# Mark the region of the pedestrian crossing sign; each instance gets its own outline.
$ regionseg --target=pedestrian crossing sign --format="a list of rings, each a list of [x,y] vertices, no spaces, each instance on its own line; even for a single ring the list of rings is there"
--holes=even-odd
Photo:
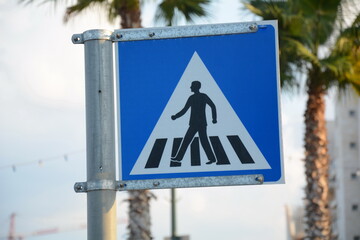
[[[283,163],[282,159],[279,98],[279,79],[277,25],[276,21],[257,22],[145,29],[119,30],[116,35],[120,38],[116,46],[119,123],[119,179],[125,183],[140,182],[153,182],[152,189],[160,186],[177,187],[204,186],[192,182],[200,179],[207,179],[208,185],[217,185],[218,180],[241,178],[255,175],[257,181],[268,183],[283,183]],[[225,181],[222,185],[236,185]],[[184,184],[179,186],[175,183],[180,181]]]

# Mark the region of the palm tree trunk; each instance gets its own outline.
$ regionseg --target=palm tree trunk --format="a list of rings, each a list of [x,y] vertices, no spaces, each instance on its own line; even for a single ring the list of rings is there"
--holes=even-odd
[[[152,239],[150,225],[151,227],[150,208],[150,200],[153,196],[150,191],[146,190],[134,190],[128,191],[129,197],[129,222],[128,227],[129,233],[128,240],[148,240]],[[139,0],[123,0],[120,5],[118,9],[118,13],[121,18],[121,28],[141,28],[141,13],[140,4]]]
[[[308,97],[305,114],[304,113],[305,121],[305,171],[307,184],[305,188],[306,196],[306,209],[305,213],[306,229],[306,239],[319,240],[330,239],[331,235],[331,221],[329,205],[329,194],[328,175],[329,161],[327,145],[327,134],[325,118],[325,91],[322,87],[316,86],[312,86],[310,83],[308,91]]]
[[[150,205],[149,203],[150,199],[154,197],[148,190],[134,190],[129,192],[129,223],[128,227],[129,231],[129,240],[148,240],[152,239],[150,227],[151,223],[150,218]]]
[[[133,1],[126,0],[122,0],[120,6],[118,9],[118,13],[121,18],[121,22],[120,24],[122,29],[129,28],[141,28],[141,16],[140,1],[138,0],[131,0]]]

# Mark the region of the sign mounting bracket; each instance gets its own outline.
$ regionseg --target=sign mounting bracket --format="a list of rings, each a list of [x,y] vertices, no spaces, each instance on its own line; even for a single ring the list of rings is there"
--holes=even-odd
[[[134,41],[143,40],[168,39],[180,38],[191,37],[196,37],[221,35],[225,35],[245,33],[253,33],[257,32],[259,28],[257,22],[247,22],[245,23],[238,23],[216,24],[210,24],[190,26],[168,27],[156,28],[134,29],[123,29],[115,30],[112,38],[114,42]]]
[[[205,187],[210,185],[213,186],[226,186],[249,185],[259,185],[263,184],[264,180],[263,175],[259,174],[254,175],[226,176],[221,178],[215,177],[203,177],[181,178],[160,179],[148,180],[140,180],[118,181],[103,181],[83,182],[79,182],[74,185],[74,190],[78,193],[102,190],[125,191],[132,190],[155,189],[181,188],[198,187]]]

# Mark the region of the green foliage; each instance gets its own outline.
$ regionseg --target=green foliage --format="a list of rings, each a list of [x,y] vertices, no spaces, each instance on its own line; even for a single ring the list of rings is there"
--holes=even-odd
[[[111,22],[115,21],[121,14],[121,12],[123,9],[130,10],[135,10],[140,8],[140,1],[138,0],[113,0],[108,3],[107,11],[108,13],[108,20]]]
[[[209,15],[209,12],[205,9],[211,2],[211,0],[162,0],[158,6],[155,17],[156,21],[165,23],[168,26],[176,24],[181,17],[184,17],[187,22],[192,22],[199,17],[205,17]],[[123,12],[139,9],[141,0],[76,0],[72,1],[69,7],[67,7],[64,16],[64,22],[66,23],[72,18],[88,10],[92,10],[97,7],[103,10],[107,13],[108,19],[110,22],[114,22]],[[70,1],[64,0],[19,0],[19,2],[24,4],[39,3],[39,4],[50,3],[57,5],[61,2],[67,3]]]
[[[179,14],[184,16],[186,21],[193,22],[196,17],[203,17],[209,14],[205,8],[211,1],[209,0],[191,0],[193,1],[185,0],[163,0],[159,5],[156,14],[155,18],[157,21],[161,21],[165,22],[168,26],[172,26],[177,22]]]
[[[305,121],[305,172],[307,184],[305,190],[307,201],[305,205],[306,233],[306,239],[331,239],[331,220],[328,205],[328,178],[327,174],[328,164],[325,121],[324,115],[325,111],[324,96],[330,87],[336,86],[341,90],[350,85],[360,94],[360,81],[359,14],[352,25],[347,28],[343,29],[344,22],[343,15],[343,5],[346,0],[288,0],[280,3],[275,0],[265,1],[251,0],[245,4],[249,10],[264,19],[278,19],[279,23],[280,66],[281,70],[282,86],[296,86],[297,78],[299,70],[303,70],[306,77],[306,88],[308,95],[304,117]]]
[[[64,22],[68,22],[69,19],[83,12],[85,11],[83,10],[87,10],[91,7],[93,7],[97,5],[100,6],[108,5],[108,2],[105,0],[77,0],[76,4],[73,5],[67,8],[66,7],[66,12],[64,16]]]
[[[342,88],[348,85],[359,86],[359,78],[355,70],[359,55],[356,51],[358,51],[360,42],[359,37],[360,16],[358,15],[351,26],[345,29],[340,28],[343,24],[339,15],[342,9],[342,0],[295,0],[279,1],[273,0],[267,1],[255,0],[251,0],[244,3],[246,8],[253,13],[261,17],[265,20],[278,19],[279,35],[281,82],[283,87],[288,87],[299,86],[298,72],[306,70],[307,80],[307,86],[318,86],[324,89],[334,86]]]

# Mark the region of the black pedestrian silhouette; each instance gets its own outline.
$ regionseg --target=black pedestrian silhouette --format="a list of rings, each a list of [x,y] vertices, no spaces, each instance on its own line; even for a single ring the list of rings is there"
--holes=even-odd
[[[194,94],[189,97],[184,107],[181,111],[176,114],[171,116],[171,119],[174,120],[182,116],[186,113],[189,108],[191,108],[189,127],[185,135],[178,152],[177,152],[176,156],[171,158],[171,160],[177,162],[181,162],[188,147],[192,141],[196,133],[198,133],[201,144],[206,154],[209,161],[205,164],[211,164],[217,162],[213,151],[210,145],[209,140],[207,134],[207,127],[206,114],[205,110],[207,105],[209,105],[212,111],[212,121],[215,125],[217,122],[217,117],[215,104],[212,101],[206,94],[200,92],[201,84],[199,81],[193,81],[190,88]]]

